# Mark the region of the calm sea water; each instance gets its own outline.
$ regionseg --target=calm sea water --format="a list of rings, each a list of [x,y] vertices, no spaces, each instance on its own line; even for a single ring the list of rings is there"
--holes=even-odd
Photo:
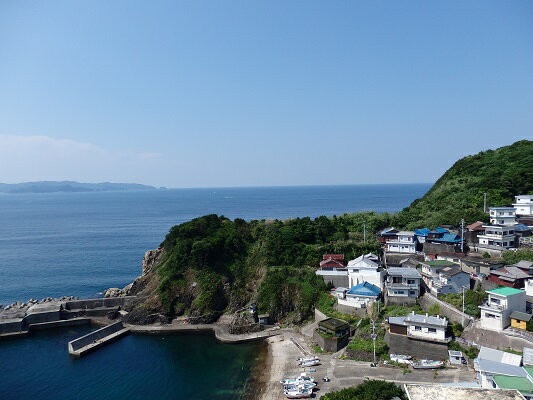
[[[390,185],[164,190],[145,192],[22,194],[0,196],[0,304],[50,296],[74,295],[81,297],[94,297],[107,287],[121,287],[131,282],[140,272],[141,261],[145,251],[157,247],[171,226],[208,213],[214,213],[247,219],[287,218],[301,216],[340,215],[346,212],[366,211],[391,212],[400,210],[429,189],[429,184]],[[99,399],[118,398],[141,399],[232,399],[237,397],[258,353],[256,345],[229,346],[216,343],[210,336],[130,336],[79,360],[70,359],[66,350],[66,342],[83,334],[87,329],[70,329],[33,334],[27,338],[0,342],[0,399]]]

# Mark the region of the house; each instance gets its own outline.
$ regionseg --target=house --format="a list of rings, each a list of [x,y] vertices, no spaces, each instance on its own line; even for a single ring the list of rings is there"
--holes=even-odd
[[[442,238],[442,237],[445,233],[449,233],[449,231],[448,230],[441,227],[437,227],[439,228],[433,229],[425,228],[417,229],[413,232],[416,234],[418,242],[420,243],[424,243],[428,240],[437,239]]]
[[[522,360],[522,356],[482,346],[481,347],[478,356],[474,361],[474,367],[476,371],[476,377],[481,387],[486,388],[495,388],[498,386],[494,381],[494,376],[501,376],[520,377],[527,378],[528,374],[524,368],[520,367]]]
[[[483,225],[484,230],[483,234],[478,235],[479,242],[478,247],[481,249],[506,250],[515,247],[515,239],[514,230],[511,226],[501,225]]]
[[[387,269],[387,275],[385,285],[385,293],[386,295],[385,300],[387,304],[412,304],[416,303],[416,299],[420,296],[420,288],[422,277],[420,273],[414,268],[391,267]]]
[[[503,330],[511,324],[510,317],[513,311],[526,312],[526,294],[524,290],[507,287],[501,287],[487,291],[488,298],[483,304],[479,306],[481,312],[480,323],[480,327],[491,330]]]
[[[324,254],[323,257],[322,261],[320,261],[320,268],[325,269],[345,268],[344,255],[342,254]]]
[[[431,292],[436,296],[443,294],[453,294],[462,293],[463,289],[467,290],[470,289],[470,275],[461,270],[458,266],[443,267],[438,273],[438,277],[432,280]]]
[[[334,318],[328,318],[318,322],[318,326],[314,333],[313,338],[324,351],[335,352],[339,350],[348,344],[350,336],[350,325],[346,321]]]
[[[462,352],[460,351],[450,350],[448,351],[449,355],[449,363],[453,365],[459,365],[466,364],[466,360]]]
[[[435,279],[437,279],[439,275],[439,271],[445,267],[451,267],[457,265],[452,262],[441,260],[434,260],[430,261],[424,261],[419,263],[421,267],[420,271],[424,281],[428,287],[431,287],[431,282]]]
[[[489,207],[490,224],[495,225],[503,225],[507,226],[514,225],[516,221],[515,207]]]
[[[533,278],[530,274],[525,272],[521,269],[515,266],[509,265],[491,271],[488,277],[488,280],[502,286],[506,286],[514,288],[520,289],[525,287],[525,283],[528,279]]]
[[[400,231],[395,234],[397,236],[394,238],[387,238],[386,240],[385,247],[386,251],[390,252],[401,253],[416,253],[416,246],[417,242],[415,233],[411,231]]]
[[[383,288],[383,281],[385,276],[385,272],[381,265],[380,265],[378,256],[371,253],[362,256],[348,262],[348,269],[349,287],[355,286],[361,283],[366,282],[370,283],[378,287],[381,291]]]
[[[483,258],[477,257],[478,258],[469,257],[461,259],[459,263],[462,270],[474,276],[488,276],[492,270],[496,270],[506,265],[501,262]]]
[[[511,327],[514,328],[523,330],[527,330],[527,325],[529,321],[530,321],[532,316],[531,314],[518,311],[513,311],[510,316],[511,322]]]
[[[270,322],[270,316],[267,312],[266,314],[262,314],[258,315],[258,323],[262,325],[268,325]]]
[[[525,217],[533,217],[533,194],[529,195],[523,195],[515,196],[515,202],[512,206],[515,208],[515,212],[516,216]]]
[[[466,228],[468,232],[481,232],[484,230],[483,226],[485,223],[481,221],[477,221],[465,227]]]
[[[528,273],[532,273],[533,271],[533,261],[522,260],[512,265],[519,268],[525,272]]]
[[[443,260],[452,262],[457,264],[463,259],[467,257],[464,253],[452,252],[441,252],[433,254],[433,260]],[[429,254],[430,258],[432,255],[430,254]]]
[[[387,228],[379,232],[378,237],[378,241],[379,241],[383,244],[384,244],[389,240],[393,240],[397,238],[397,234],[400,230],[390,227],[392,228]]]
[[[377,301],[381,293],[380,288],[372,284],[367,282],[363,282],[353,287],[345,292],[343,298],[339,297],[337,299],[338,304],[344,306],[355,308],[366,308],[370,302]]]
[[[409,400],[475,400],[525,400],[524,396],[517,390],[505,389],[507,390],[496,390],[493,388],[487,388],[456,386],[452,386],[448,384],[404,384],[405,391]]]
[[[434,342],[441,343],[448,343],[451,341],[451,337],[446,336],[446,331],[448,324],[448,320],[444,317],[437,316],[421,315],[411,312],[407,317],[389,317],[388,321],[390,329],[390,333],[405,335],[412,339]]]

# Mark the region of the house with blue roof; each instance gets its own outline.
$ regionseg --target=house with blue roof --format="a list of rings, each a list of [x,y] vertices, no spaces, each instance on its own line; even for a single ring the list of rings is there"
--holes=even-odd
[[[345,291],[344,297],[338,297],[337,301],[339,305],[349,307],[356,309],[366,308],[370,302],[377,301],[381,293],[380,288],[368,282],[364,282],[352,287],[346,292]]]

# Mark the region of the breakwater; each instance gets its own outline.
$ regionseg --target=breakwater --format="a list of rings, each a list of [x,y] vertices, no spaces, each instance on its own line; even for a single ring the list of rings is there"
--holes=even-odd
[[[73,340],[68,343],[68,350],[70,354],[78,357],[83,355],[117,339],[123,336],[129,332],[129,328],[125,328],[120,321],[96,330],[77,339]]]
[[[81,300],[77,299],[72,300],[48,299],[36,303],[30,302],[11,307],[0,310],[0,337],[11,336],[26,334],[33,329],[41,329],[72,325],[87,324],[91,322],[91,318],[105,316],[110,313],[114,313],[135,299],[134,295],[128,297],[85,299]]]

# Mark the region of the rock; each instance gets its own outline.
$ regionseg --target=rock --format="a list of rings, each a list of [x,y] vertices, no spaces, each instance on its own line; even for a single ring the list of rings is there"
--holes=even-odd
[[[153,267],[157,262],[163,250],[162,248],[159,248],[154,250],[150,250],[146,252],[142,263],[142,276],[144,276],[150,272]]]
[[[118,288],[110,288],[104,291],[104,297],[108,298],[111,297],[118,297],[120,294],[121,290]]]

